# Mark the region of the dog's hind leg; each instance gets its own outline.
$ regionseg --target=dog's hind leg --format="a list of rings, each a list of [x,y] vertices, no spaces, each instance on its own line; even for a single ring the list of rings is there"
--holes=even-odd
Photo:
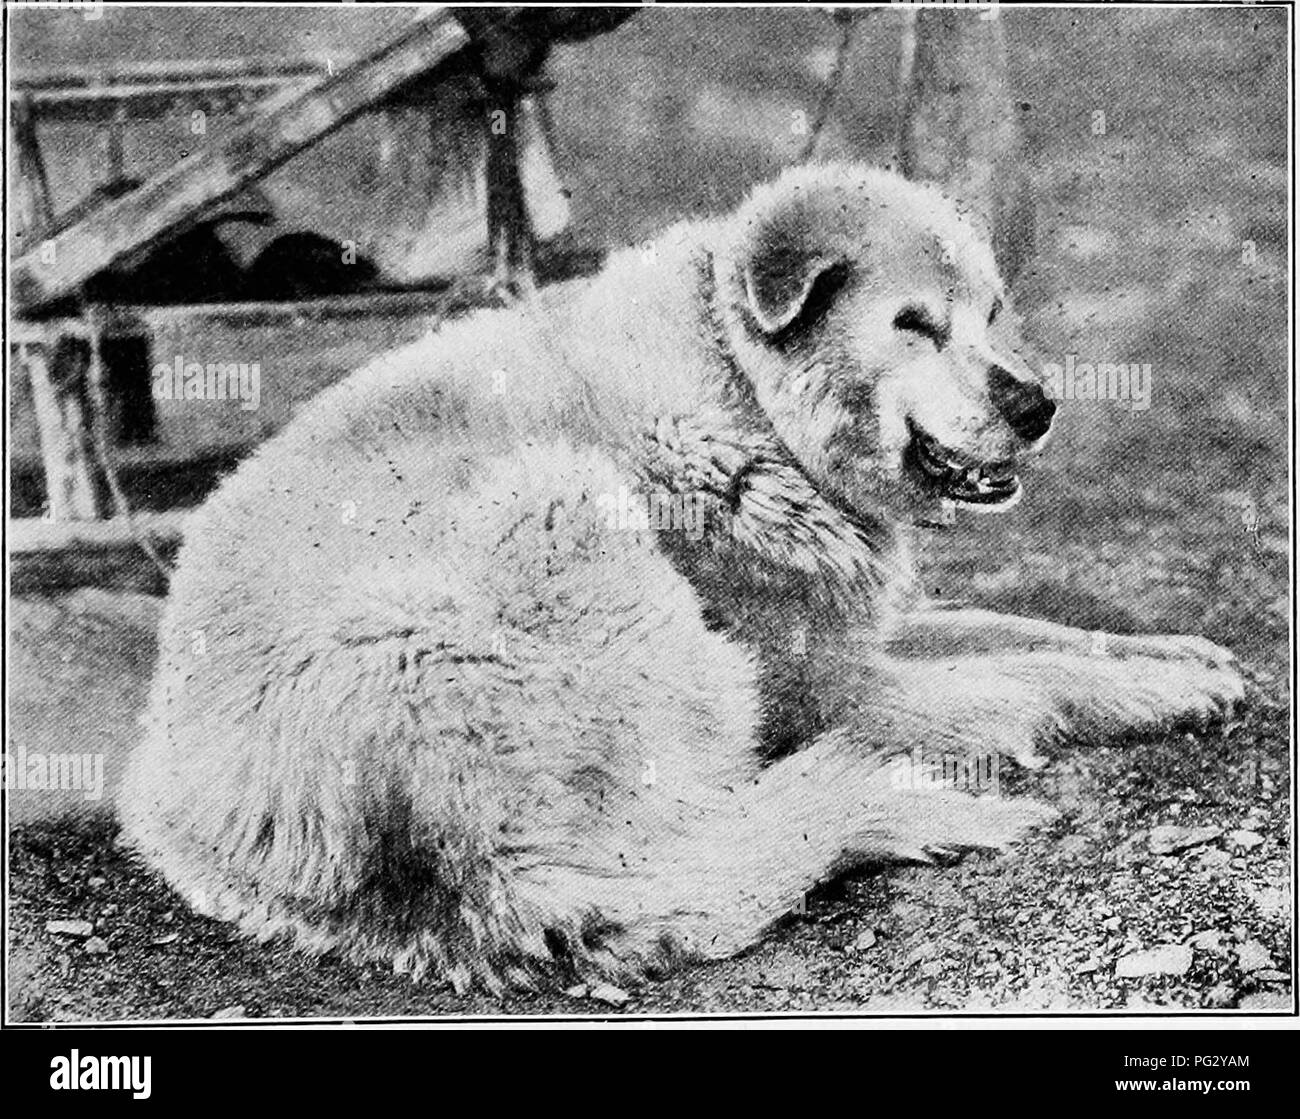
[[[193,536],[169,611],[149,733],[134,757],[122,808],[127,837],[195,907],[261,937],[291,931],[302,945],[391,962],[398,970],[490,986],[590,965],[595,927],[631,920],[656,900],[651,883],[671,872],[671,850],[724,785],[740,783],[758,768],[751,751],[757,704],[753,667],[746,652],[706,626],[695,593],[659,550],[654,535],[619,527],[615,497],[625,478],[600,455],[560,444],[512,449],[448,492],[435,513],[409,517],[410,493],[436,493],[437,475],[421,487],[412,463],[398,462],[405,483],[387,482],[393,462],[381,459],[351,483],[369,495],[346,531],[298,526],[318,543],[288,571],[242,573],[223,561],[224,533]],[[287,503],[284,518],[315,515]]]
[[[936,854],[981,849],[1001,849],[1052,815],[1052,810],[1032,800],[979,796],[911,781],[903,768],[867,751],[846,732],[836,730],[820,738],[807,749],[772,764],[744,786],[734,789],[662,853],[665,873],[642,886],[641,911],[606,933],[610,953],[651,971],[673,955],[721,959],[754,944],[769,927],[793,911],[812,887],[857,867],[901,861],[926,861]]]
[[[938,852],[1002,848],[1053,812],[1039,803],[987,793],[978,796],[928,779],[926,765],[935,754],[959,758],[1010,756],[1036,764],[1038,745],[1058,732],[1063,718],[1052,696],[1010,676],[985,657],[949,663],[842,660],[832,654],[818,661],[840,683],[841,693],[832,696],[829,678],[812,681],[828,699],[824,712],[835,728],[817,737],[809,746],[762,769],[680,825],[673,840],[661,844],[656,857],[665,872],[640,884],[636,907],[619,911],[625,925],[611,941],[614,952],[652,961],[664,948],[712,957],[727,956],[755,942],[767,926],[791,910],[812,886],[854,867],[900,860],[923,860]]]
[[[922,859],[940,851],[1004,847],[1030,826],[1051,817],[1053,810],[1031,800],[972,795],[927,779],[926,759],[1012,756],[1028,766],[1041,763],[1040,746],[1053,739],[1102,740],[1135,725],[1156,724],[1186,715],[1208,716],[1240,698],[1240,679],[1209,642],[1172,638],[1164,657],[1158,639],[1134,639],[1155,644],[1129,656],[1023,653],[930,660],[884,660],[831,664],[829,674],[841,683],[836,696],[827,677],[817,681],[828,717],[838,729],[755,775],[662,855],[671,873],[647,887],[646,917],[624,932],[621,950],[644,955],[663,942],[706,956],[725,956],[751,943],[816,883],[852,867],[901,859]]]

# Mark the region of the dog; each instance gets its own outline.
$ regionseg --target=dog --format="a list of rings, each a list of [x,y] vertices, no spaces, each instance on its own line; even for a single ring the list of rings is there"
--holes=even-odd
[[[1055,408],[1023,353],[989,245],[939,191],[860,165],[803,165],[756,189],[730,218],[677,225],[651,246],[618,252],[596,278],[510,309],[480,313],[383,357],[324,393],[240,467],[193,517],[170,591],[145,736],[131,759],[121,804],[126,838],[196,908],[262,938],[291,931],[304,948],[390,962],[400,973],[488,989],[659,973],[682,960],[726,957],[752,945],[817,883],[863,865],[1005,846],[1051,814],[1043,804],[900,779],[897,761],[925,748],[1039,764],[1046,741],[1100,742],[1130,728],[1214,716],[1243,698],[1233,654],[1200,637],[1108,637],[1042,621],[926,605],[909,574],[908,538],[947,509],[1008,510],[1021,493],[1021,464],[1048,439]]]

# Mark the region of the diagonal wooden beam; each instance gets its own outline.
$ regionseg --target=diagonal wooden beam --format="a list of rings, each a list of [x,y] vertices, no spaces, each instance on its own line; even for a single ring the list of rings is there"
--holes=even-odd
[[[351,120],[413,78],[431,70],[463,51],[472,41],[454,11],[438,10],[424,18],[398,39],[318,85],[283,97],[235,126],[223,143],[194,154],[21,256],[14,264],[12,292],[18,314],[29,314],[52,301],[71,294],[95,274],[125,258],[138,257],[162,239],[200,220],[208,209],[258,179]],[[518,9],[487,9],[474,12],[475,38],[487,28],[503,31],[518,19]]]

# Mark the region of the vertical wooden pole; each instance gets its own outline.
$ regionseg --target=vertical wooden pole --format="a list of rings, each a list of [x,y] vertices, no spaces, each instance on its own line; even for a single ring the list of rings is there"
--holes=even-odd
[[[529,217],[520,168],[519,122],[520,118],[518,96],[497,86],[490,87],[486,169],[487,191],[487,224],[494,279],[496,283],[524,295],[531,293],[536,287],[534,235]]]
[[[51,334],[40,343],[22,343],[17,346],[17,366],[30,382],[47,490],[47,517],[57,521],[98,519],[100,510],[91,461],[84,400],[85,346],[76,338]],[[32,251],[53,224],[53,208],[47,176],[37,140],[33,105],[29,94],[14,102],[11,134],[15,148],[16,166],[14,237],[22,252]]]
[[[1009,283],[1016,277],[1033,249],[1033,213],[1027,176],[1020,158],[1020,135],[1009,75],[1003,22],[995,8],[924,10],[910,15],[915,21],[914,44],[905,43],[904,50],[912,52],[911,65],[903,67],[908,85],[903,92],[904,108],[899,147],[901,169],[909,178],[939,182],[971,206],[973,218],[991,235],[1000,266]]]
[[[116,184],[123,178],[125,165],[124,152],[127,115],[125,102],[118,102],[115,106],[103,141],[104,147],[105,173],[102,180],[106,184]]]
[[[15,224],[12,231],[19,253],[27,252],[43,237],[54,221],[53,206],[48,181],[36,135],[34,109],[30,94],[25,94],[13,103],[11,119],[16,171],[14,198]]]
[[[58,522],[99,519],[101,511],[91,462],[84,389],[88,352],[83,340],[63,334],[54,342],[24,343],[18,345],[18,365],[29,377],[38,429],[47,490],[47,517]]]

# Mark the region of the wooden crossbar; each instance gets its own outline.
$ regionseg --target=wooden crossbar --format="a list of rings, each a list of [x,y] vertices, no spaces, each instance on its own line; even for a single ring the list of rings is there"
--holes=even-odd
[[[451,11],[437,10],[380,50],[317,85],[298,91],[286,90],[279,101],[235,126],[221,144],[198,152],[22,255],[14,264],[12,289],[18,314],[32,314],[43,305],[76,292],[88,279],[115,263],[138,258],[165,237],[195,224],[216,204],[263,177],[419,75],[427,73],[461,53],[472,40]],[[517,8],[476,12],[476,35],[484,21],[501,30],[519,17]]]

